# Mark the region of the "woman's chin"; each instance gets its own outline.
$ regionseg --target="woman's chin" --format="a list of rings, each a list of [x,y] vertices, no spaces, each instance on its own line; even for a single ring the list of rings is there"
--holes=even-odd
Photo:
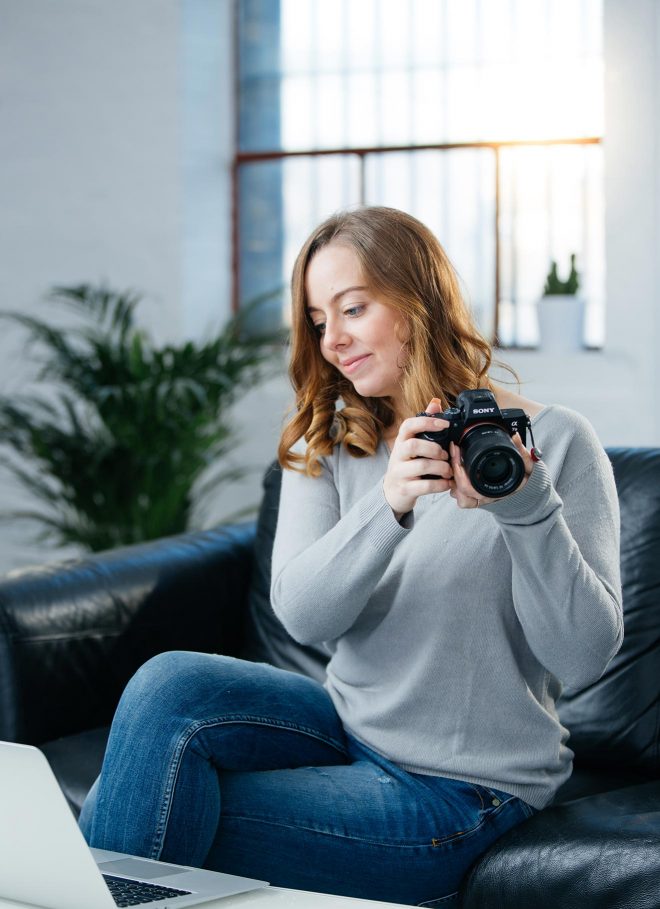
[[[352,383],[356,392],[361,396],[367,398],[390,397],[395,394],[391,388],[387,388],[378,383],[356,380]]]

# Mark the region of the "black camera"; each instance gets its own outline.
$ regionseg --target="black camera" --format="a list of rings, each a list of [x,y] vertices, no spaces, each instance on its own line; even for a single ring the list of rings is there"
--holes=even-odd
[[[492,392],[486,389],[465,390],[457,395],[455,406],[440,413],[430,414],[423,412],[417,416],[431,416],[447,420],[450,424],[445,430],[420,432],[417,437],[438,443],[448,452],[452,441],[460,447],[463,463],[472,485],[476,491],[489,498],[497,498],[509,495],[519,487],[525,476],[524,462],[511,438],[517,431],[525,445],[527,428],[531,428],[530,417],[520,408],[500,409]]]

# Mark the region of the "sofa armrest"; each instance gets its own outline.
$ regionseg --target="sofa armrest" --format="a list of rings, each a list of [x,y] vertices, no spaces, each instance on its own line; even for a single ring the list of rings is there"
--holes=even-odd
[[[462,884],[460,906],[464,909],[530,909],[604,909],[657,909],[660,875],[660,779],[647,783],[580,799],[547,808],[502,836],[477,862]]]
[[[237,655],[242,643],[255,530],[253,523],[185,534],[25,571],[0,580],[0,739],[34,744],[108,723],[125,684],[141,664],[159,652],[176,648]]]

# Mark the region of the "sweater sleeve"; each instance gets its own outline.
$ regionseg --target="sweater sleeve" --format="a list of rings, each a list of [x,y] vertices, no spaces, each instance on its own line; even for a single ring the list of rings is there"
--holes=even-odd
[[[399,524],[385,498],[381,480],[368,489],[345,515],[341,516],[339,498],[330,466],[326,461],[321,476],[312,478],[289,469],[283,472],[281,497],[272,560],[271,604],[275,613],[293,638],[304,645],[334,640],[346,632],[360,615],[387,566],[397,544],[410,532]]]
[[[544,463],[538,462],[524,487],[516,494],[486,507],[498,523],[512,560],[512,590],[515,609],[531,649],[542,664],[565,685],[572,688],[581,688],[597,680],[619,648],[623,637],[619,543],[620,530],[618,500],[611,465],[603,449],[593,451],[595,446],[589,450],[590,460],[582,460],[582,468],[572,476],[557,479],[560,496]]]

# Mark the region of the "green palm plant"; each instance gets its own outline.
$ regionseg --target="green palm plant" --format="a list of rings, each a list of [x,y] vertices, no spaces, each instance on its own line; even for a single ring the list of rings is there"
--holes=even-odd
[[[260,381],[278,365],[277,349],[284,336],[279,332],[257,337],[244,331],[245,318],[267,300],[266,296],[230,319],[221,331],[207,341],[157,347],[135,323],[134,312],[141,298],[138,294],[85,285],[55,288],[50,296],[54,304],[74,309],[78,317],[76,327],[64,329],[20,313],[0,314],[26,330],[28,346],[37,350],[37,383],[35,391],[0,398],[0,434],[5,449],[4,465],[42,507],[3,514],[4,518],[26,518],[40,523],[39,537],[61,545],[76,544],[93,551],[153,539],[187,530],[194,505],[206,500],[210,492],[241,474],[223,465],[223,459],[236,442],[227,409],[248,389]]]

